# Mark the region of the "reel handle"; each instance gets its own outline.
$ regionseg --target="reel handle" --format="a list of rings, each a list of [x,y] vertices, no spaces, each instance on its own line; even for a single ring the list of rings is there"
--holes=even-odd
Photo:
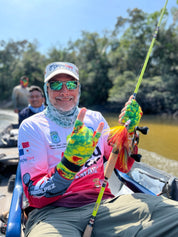
[[[137,130],[141,132],[142,134],[147,135],[149,130],[149,128],[145,126],[143,127],[141,127],[137,126],[136,129]]]

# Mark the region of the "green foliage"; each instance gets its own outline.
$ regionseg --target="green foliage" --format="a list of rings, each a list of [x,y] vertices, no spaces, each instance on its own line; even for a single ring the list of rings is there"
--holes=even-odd
[[[141,86],[140,91],[138,95],[138,100],[139,100],[142,107],[144,113],[161,113],[162,111],[169,112],[169,111],[171,107],[171,100],[170,93],[167,89],[166,84],[162,83],[162,78],[159,76],[151,78],[144,78],[144,79]]]
[[[109,96],[108,101],[112,102],[116,102],[120,105],[124,104],[126,102],[126,98],[127,100],[133,92],[133,88],[135,87],[136,83],[136,77],[134,73],[130,71],[126,71],[121,75],[117,76],[114,81],[113,86],[110,90],[109,92]]]
[[[86,32],[82,33],[83,38],[77,41],[73,44],[73,48],[77,53],[76,64],[79,65],[80,73],[80,78],[82,86],[81,102],[80,100],[81,105],[85,105],[102,104],[106,103],[108,96],[108,90],[111,88],[112,84],[108,76],[108,72],[110,67],[110,64],[108,60],[106,52],[108,41],[106,37],[102,38],[101,39],[97,33],[90,34]]]
[[[9,97],[9,91],[11,91],[13,86],[16,84],[16,78],[14,78],[14,71],[15,71],[18,64],[21,59],[21,56],[26,48],[26,47],[28,43],[26,40],[22,41],[17,41],[15,44],[15,42],[11,40],[7,43],[3,41],[0,41],[0,47],[1,45],[0,54],[0,99],[5,99]]]
[[[123,24],[130,22],[130,27],[127,27],[120,39],[119,43],[115,49],[110,52],[109,56],[113,66],[109,74],[113,82],[113,87],[110,89],[108,101],[117,103],[119,105],[125,102],[131,94],[133,94],[137,80],[135,80],[136,76],[139,77],[145,57],[151,42],[153,33],[155,31],[156,21],[159,17],[160,13],[158,12],[148,15],[137,9],[129,11],[129,17],[123,21],[119,20],[119,24],[116,24],[115,32],[120,32],[119,27],[123,28]],[[166,21],[164,20],[162,24],[145,72],[143,80],[137,96],[137,99],[142,106],[144,112],[148,113],[176,112],[178,105],[177,93],[178,75],[178,57],[176,48],[178,47],[178,41],[177,43],[178,36],[175,21],[176,17],[174,17],[174,23],[166,29]]]
[[[43,88],[43,80],[45,67],[48,63],[56,61],[68,61],[76,64],[79,68],[82,90],[80,106],[105,105],[115,106],[120,109],[133,93],[137,82],[160,15],[160,12],[155,12],[148,14],[136,8],[132,10],[128,10],[128,16],[124,18],[120,16],[118,16],[113,32],[105,32],[102,36],[97,33],[82,32],[81,38],[73,42],[69,40],[67,48],[61,48],[54,47],[48,50],[48,55],[42,55],[38,50],[38,41],[30,42],[26,40],[16,42],[12,40],[8,42],[0,40],[0,100],[10,100],[13,87],[18,84],[21,76],[25,75],[29,77],[30,85],[34,84]],[[144,75],[143,80],[137,95],[137,99],[145,113],[175,113],[178,109],[178,99],[177,95],[178,87],[178,24],[178,9],[174,7],[171,12],[173,19],[173,23],[168,26],[166,21],[169,16],[167,11],[164,17]]]

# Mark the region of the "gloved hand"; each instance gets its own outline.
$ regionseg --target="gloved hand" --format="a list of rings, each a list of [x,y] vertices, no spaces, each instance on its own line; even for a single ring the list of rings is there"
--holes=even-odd
[[[134,100],[132,95],[129,99],[130,100],[126,103],[124,108],[123,108],[119,117],[119,122],[123,124],[124,124],[129,120],[131,121],[128,128],[128,132],[131,133],[133,132],[135,127],[138,125],[143,114],[142,110],[138,103],[137,103],[135,99]]]
[[[83,121],[86,111],[84,107],[80,112],[74,126],[72,133],[68,136],[67,140],[68,142],[67,147],[64,153],[64,155],[61,161],[57,166],[58,173],[63,177],[67,179],[73,179],[75,175],[92,155],[94,151],[98,141],[101,135],[102,130],[104,126],[104,123],[100,123],[96,131],[96,132],[93,133],[91,129],[89,129],[84,125]]]

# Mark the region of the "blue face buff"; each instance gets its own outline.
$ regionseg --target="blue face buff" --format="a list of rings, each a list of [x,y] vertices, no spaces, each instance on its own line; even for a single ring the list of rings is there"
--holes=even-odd
[[[36,113],[41,112],[45,109],[45,105],[43,104],[42,103],[41,107],[35,108],[31,106],[31,104],[28,105],[30,106],[28,106],[33,113]]]
[[[45,83],[44,86],[44,90],[46,98],[46,102],[48,106],[47,107],[44,112],[49,119],[50,117],[50,120],[54,121],[54,122],[62,127],[67,128],[72,127],[74,124],[79,112],[79,108],[78,107],[81,90],[79,85],[79,91],[78,100],[75,106],[69,111],[62,111],[58,110],[50,103],[48,95],[47,88],[48,83]],[[54,86],[53,88],[57,89],[57,85]],[[58,89],[59,91],[60,87],[58,84]],[[54,89],[51,88],[51,85],[50,87],[53,91]],[[73,85],[72,88],[74,88]]]

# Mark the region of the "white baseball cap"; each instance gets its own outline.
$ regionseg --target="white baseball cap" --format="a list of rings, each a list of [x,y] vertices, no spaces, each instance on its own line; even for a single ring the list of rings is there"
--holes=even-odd
[[[79,80],[79,71],[77,67],[73,64],[68,62],[54,62],[52,63],[51,63],[46,66],[44,78],[44,82],[46,82],[48,81],[55,76],[59,74],[66,74],[71,76],[78,80]]]

